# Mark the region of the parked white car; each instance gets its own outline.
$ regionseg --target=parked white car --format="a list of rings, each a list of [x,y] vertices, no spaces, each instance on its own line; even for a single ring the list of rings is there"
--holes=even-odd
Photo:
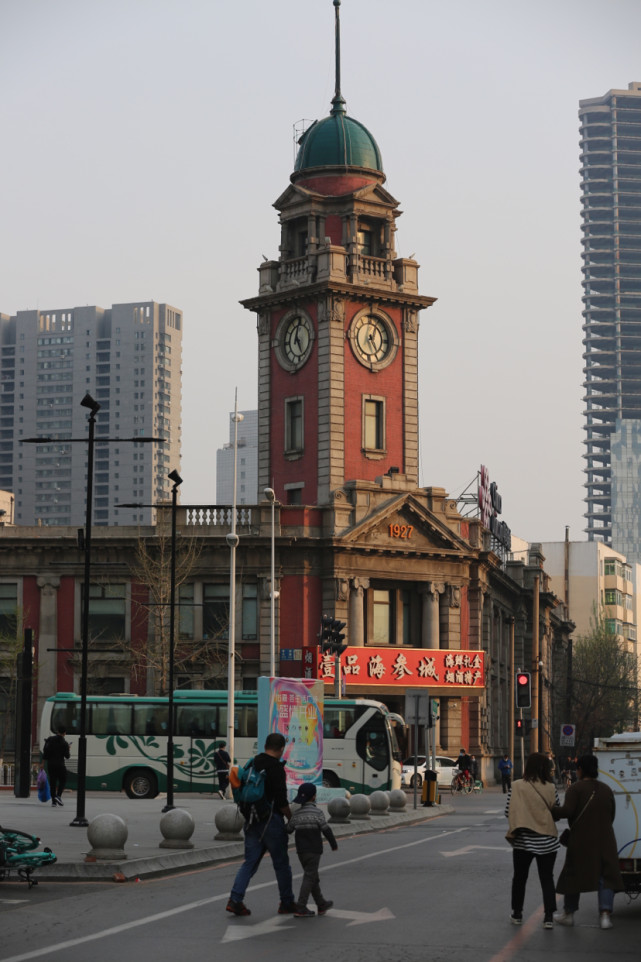
[[[456,768],[456,760],[450,757],[437,755],[435,759],[435,770],[437,774],[437,783],[439,787],[445,787],[449,788]],[[414,788],[414,775],[415,767],[414,756],[403,761],[401,780],[402,787]],[[416,782],[416,787],[421,789],[426,769],[426,759],[425,755],[418,755],[416,761],[417,765]]]

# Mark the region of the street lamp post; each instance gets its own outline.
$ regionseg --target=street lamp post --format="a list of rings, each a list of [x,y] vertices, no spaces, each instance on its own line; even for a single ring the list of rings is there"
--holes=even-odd
[[[235,728],[235,641],[236,551],[239,541],[236,531],[237,490],[237,456],[238,424],[245,418],[237,409],[237,394],[236,392],[234,413],[232,417],[234,424],[233,492],[231,532],[225,537],[230,550],[230,600],[228,652],[228,723],[227,742],[228,750],[233,764],[234,758]]]
[[[176,529],[177,495],[178,488],[182,483],[182,479],[177,470],[172,470],[167,477],[173,482],[172,493],[171,520],[171,563],[170,586],[170,626],[169,649],[168,692],[168,726],[167,749],[167,800],[162,812],[168,811],[174,808],[174,787],[173,783],[174,761],[174,666],[176,587]]]
[[[87,392],[81,402],[81,406],[89,410],[88,426],[88,434],[86,438],[69,438],[37,437],[21,439],[22,443],[39,444],[57,444],[86,443],[88,447],[85,528],[83,541],[84,553],[84,581],[82,595],[81,649],[80,706],[76,814],[70,825],[76,827],[86,827],[88,823],[85,812],[86,790],[86,760],[87,750],[86,731],[89,633],[89,617],[91,562],[92,529],[93,475],[96,415],[100,409],[100,404]],[[127,438],[99,438],[97,443],[153,443],[164,443],[164,439],[148,436]]]
[[[275,640],[275,600],[278,595],[275,589],[275,491],[271,488],[264,488],[264,494],[271,504],[271,562],[270,585],[270,677],[276,677],[275,656],[276,649]]]
[[[88,422],[88,441],[85,536],[84,534],[84,578],[82,598],[81,671],[80,693],[81,697],[80,712],[80,730],[78,751],[77,802],[76,815],[70,825],[81,827],[89,825],[85,813],[86,785],[86,724],[89,624],[92,517],[93,487],[93,473],[96,415],[101,406],[87,392],[80,405],[90,410]]]
[[[184,481],[176,469],[167,474],[173,485],[172,489],[171,514],[170,596],[169,606],[170,610],[170,624],[169,635],[167,695],[168,699],[167,752],[167,799],[162,811],[166,812],[174,808],[174,736],[175,732],[174,701],[175,622],[176,598],[176,544],[177,498],[178,488]],[[166,508],[166,504],[144,504],[137,502],[130,503],[119,503],[118,508],[138,508],[151,507],[159,509]]]

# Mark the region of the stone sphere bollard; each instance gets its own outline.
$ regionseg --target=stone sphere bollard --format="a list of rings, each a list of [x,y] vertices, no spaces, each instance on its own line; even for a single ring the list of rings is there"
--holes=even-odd
[[[390,811],[395,812],[402,812],[405,810],[407,801],[406,795],[404,791],[400,789],[394,789],[389,792],[390,800]]]
[[[124,846],[128,836],[128,831],[125,821],[119,816],[111,814],[100,814],[92,819],[87,828],[87,837],[92,849],[88,853],[89,858],[121,860],[127,858],[124,850]]]
[[[380,816],[387,815],[390,803],[389,800],[388,793],[381,790],[373,792],[370,796],[370,814],[373,816]]]
[[[330,800],[327,807],[328,812],[330,816],[329,822],[337,824],[349,824],[350,807],[350,803],[348,799],[343,797],[335,797]]]
[[[163,813],[160,822],[160,829],[164,839],[158,844],[161,848],[184,849],[192,849],[195,845],[190,840],[195,828],[195,823],[192,815],[186,809],[176,808]]]
[[[218,833],[214,836],[215,840],[224,840],[237,841],[242,838],[241,832],[245,821],[235,805],[227,805],[216,810],[215,819],[215,823]]]
[[[370,800],[368,796],[363,794],[356,794],[350,798],[350,806],[351,816],[353,820],[369,820],[370,804]]]

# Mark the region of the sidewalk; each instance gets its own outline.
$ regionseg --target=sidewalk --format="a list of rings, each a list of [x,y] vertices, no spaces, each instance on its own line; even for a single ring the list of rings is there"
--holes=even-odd
[[[16,798],[11,791],[0,791],[0,826],[19,830],[41,837],[41,848],[48,847],[57,855],[57,863],[33,871],[36,880],[116,880],[113,876],[120,875],[119,881],[166,874],[188,867],[200,866],[243,856],[243,836],[236,841],[216,841],[215,814],[224,806],[234,805],[211,795],[175,795],[174,806],[189,811],[196,823],[191,840],[193,849],[167,849],[159,847],[163,837],[159,827],[166,796],[160,795],[154,799],[132,800],[122,793],[87,792],[84,814],[89,822],[99,814],[116,814],[124,820],[129,832],[125,846],[126,860],[102,860],[87,862],[85,858],[91,847],[87,837],[87,828],[69,826],[76,813],[76,792],[65,791],[63,808],[39,802],[34,791],[29,798]],[[331,824],[337,838],[421,821],[453,812],[452,806],[445,804],[414,809],[412,795],[408,794],[405,812],[372,817],[368,820],[352,820],[349,825]],[[18,880],[13,872],[10,878]]]

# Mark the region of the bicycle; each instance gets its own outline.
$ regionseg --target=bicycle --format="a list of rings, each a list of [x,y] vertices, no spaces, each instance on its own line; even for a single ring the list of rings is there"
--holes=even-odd
[[[28,889],[39,883],[31,876],[34,869],[49,864],[55,863],[57,859],[55,854],[48,848],[44,848],[42,852],[33,851],[40,845],[40,838],[18,830],[0,827],[0,881],[8,879],[12,870],[16,870],[19,877],[28,883]]]
[[[470,794],[473,790],[474,786],[474,782],[471,776],[467,773],[460,772],[454,776],[451,783],[451,794]]]

